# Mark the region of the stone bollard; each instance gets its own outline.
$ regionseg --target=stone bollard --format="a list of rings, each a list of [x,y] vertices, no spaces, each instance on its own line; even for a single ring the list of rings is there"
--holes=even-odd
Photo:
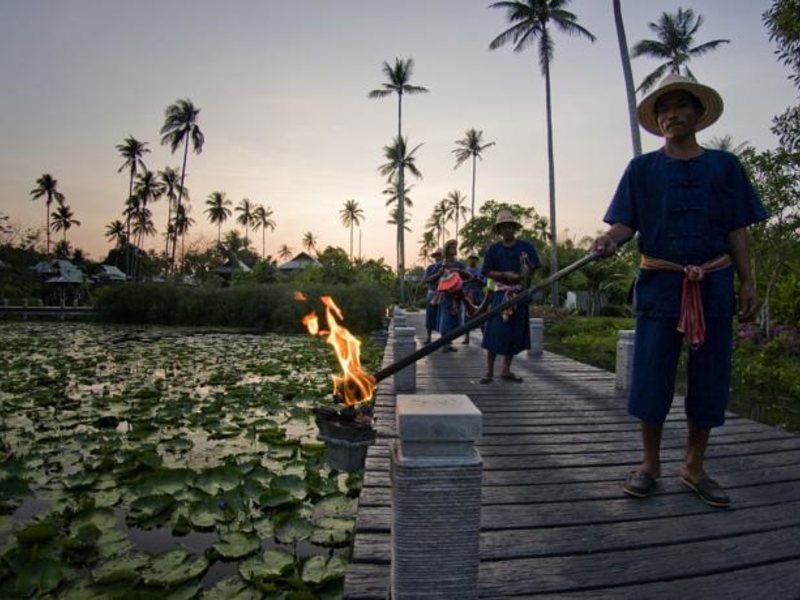
[[[391,584],[390,595],[393,600],[418,599],[473,599],[478,597],[478,580],[482,460],[473,443],[481,436],[483,416],[466,395],[398,395],[396,407],[398,439],[392,450],[391,463],[392,487],[391,561]]]
[[[634,344],[635,330],[620,330],[618,333],[618,338],[616,356],[616,389],[623,390],[628,390],[630,387],[633,369]]]
[[[538,357],[542,356],[543,352],[544,320],[541,318],[529,318],[530,338],[531,346],[528,351],[528,355]]]
[[[397,361],[411,354],[416,351],[415,327],[395,327],[394,333],[393,346],[394,360]],[[393,377],[395,392],[412,392],[416,391],[416,363],[413,363],[394,374]]]

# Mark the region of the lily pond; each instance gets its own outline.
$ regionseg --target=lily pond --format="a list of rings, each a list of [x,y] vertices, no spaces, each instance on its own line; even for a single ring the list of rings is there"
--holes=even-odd
[[[287,598],[340,598],[361,481],[360,475],[335,472],[328,466],[310,409],[330,402],[330,372],[337,370],[332,350],[317,337],[157,328],[123,328],[89,324],[1,323],[0,336],[0,598]],[[365,369],[374,371],[381,348],[366,342]]]

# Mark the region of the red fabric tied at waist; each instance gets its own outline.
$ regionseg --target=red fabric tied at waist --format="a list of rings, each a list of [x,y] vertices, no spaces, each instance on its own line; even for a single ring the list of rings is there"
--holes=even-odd
[[[699,348],[705,342],[706,328],[700,287],[700,283],[706,274],[726,268],[733,264],[730,254],[724,254],[701,265],[684,265],[642,255],[640,264],[640,268],[666,271],[683,272],[684,276],[682,283],[681,306],[680,315],[676,331],[683,333],[690,348],[695,349]]]

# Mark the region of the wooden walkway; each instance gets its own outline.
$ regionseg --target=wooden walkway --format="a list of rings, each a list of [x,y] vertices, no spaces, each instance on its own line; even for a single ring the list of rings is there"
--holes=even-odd
[[[417,393],[464,393],[484,414],[484,435],[478,446],[484,462],[479,593],[482,598],[528,597],[561,599],[629,598],[800,599],[800,437],[730,414],[726,425],[712,435],[706,468],[730,493],[733,505],[728,511],[708,507],[680,484],[678,474],[685,442],[683,408],[678,398],[664,430],[662,478],[656,494],[644,500],[625,497],[620,489],[625,475],[640,459],[639,424],[626,414],[624,397],[615,391],[613,374],[549,353],[537,359],[521,354],[514,361],[513,370],[525,378],[522,384],[496,380],[486,386],[477,382],[484,370],[485,353],[479,348],[480,334],[473,333],[470,347],[456,343],[459,353],[436,352],[417,363]],[[379,386],[376,408],[380,438],[369,451],[357,522],[352,563],[346,575],[345,598],[385,599],[389,585],[391,498],[389,475],[389,450],[394,434],[394,394],[390,380]],[[409,314],[409,325],[416,327],[418,341],[423,335],[422,316]],[[393,361],[391,346],[387,346],[386,365]]]

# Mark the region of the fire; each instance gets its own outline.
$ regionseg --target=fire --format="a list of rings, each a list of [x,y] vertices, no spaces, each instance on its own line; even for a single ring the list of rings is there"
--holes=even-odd
[[[372,397],[376,384],[375,379],[362,369],[360,361],[360,350],[361,342],[342,325],[343,317],[341,310],[329,296],[322,296],[321,300],[325,306],[326,319],[329,331],[320,331],[318,317],[313,311],[301,319],[310,334],[316,336],[327,336],[326,342],[333,347],[342,370],[343,376],[333,375],[334,395],[340,397],[347,406],[353,406],[369,401]]]

